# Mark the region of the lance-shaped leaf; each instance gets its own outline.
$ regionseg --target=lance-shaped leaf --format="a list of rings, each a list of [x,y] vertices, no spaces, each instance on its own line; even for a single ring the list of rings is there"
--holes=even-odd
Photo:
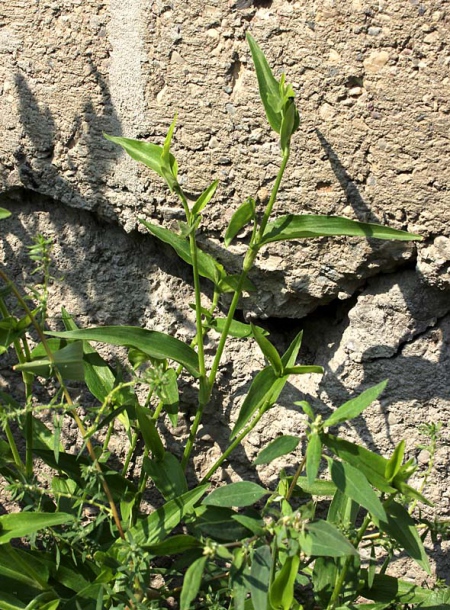
[[[370,514],[379,519],[386,520],[386,514],[381,502],[364,475],[359,469],[355,468],[348,464],[327,458],[331,475],[333,481],[341,492],[368,510]]]
[[[77,341],[68,345],[57,352],[53,353],[53,362],[46,358],[15,365],[14,369],[44,377],[50,377],[54,368],[56,368],[64,379],[84,381],[83,346],[81,342]]]
[[[241,507],[250,506],[269,493],[271,493],[257,484],[249,481],[241,481],[225,485],[216,489],[212,492],[203,500],[202,504],[209,506],[226,507]]]
[[[233,214],[225,234],[224,241],[225,246],[228,247],[234,238],[247,223],[255,218],[255,210],[256,206],[254,198],[248,198],[245,202],[241,204],[237,210]]]
[[[218,186],[219,182],[220,181],[216,180],[208,186],[205,190],[200,196],[195,203],[192,209],[192,213],[194,216],[200,213],[210,201],[214,195]]]
[[[249,582],[252,603],[254,609],[263,610],[267,610],[268,606],[268,594],[271,570],[272,568],[272,558],[270,546],[264,545],[253,550],[252,558],[251,571]]]
[[[180,258],[192,266],[192,260],[189,243],[186,239],[167,229],[161,226],[150,223],[140,218],[140,222],[156,237],[173,248]],[[197,258],[199,274],[217,284],[226,274],[223,266],[219,263],[210,255],[198,249],[197,254]]]
[[[87,341],[83,341],[83,361],[85,381],[91,393],[102,403],[113,389],[115,384],[115,376],[108,364]],[[64,307],[61,309],[62,319],[66,330],[77,330],[78,328],[71,316]]]
[[[385,388],[389,380],[385,380],[379,384],[370,388],[355,398],[347,402],[337,409],[323,424],[324,427],[330,427],[347,421],[356,417],[367,407],[374,401],[375,401]]]
[[[134,139],[112,136],[104,134],[105,138],[121,146],[127,153],[130,157],[137,161],[142,163],[153,170],[164,179],[166,179],[163,169],[163,161],[162,157],[163,151],[163,147],[150,143]],[[175,157],[169,152],[167,162],[170,167],[173,175],[177,176],[177,163]]]
[[[241,338],[245,338],[253,336],[252,326],[249,324],[243,323],[236,320],[232,320],[229,330],[229,335],[234,337]],[[215,318],[207,322],[207,327],[215,330],[219,333],[222,333],[226,323],[226,318]],[[258,327],[261,333],[267,334],[269,333],[260,327]]]
[[[273,221],[268,223],[260,245],[286,240],[312,238],[324,236],[357,236],[369,238],[401,240],[401,241],[422,240],[421,236],[381,225],[369,223],[364,223],[337,216],[311,215],[290,215],[280,217]]]
[[[431,574],[431,568],[422,541],[416,528],[415,522],[404,507],[393,500],[386,508],[387,519],[374,519],[379,528],[397,541],[411,558],[415,560],[424,570],[427,574]]]
[[[209,486],[209,484],[205,484],[194,489],[178,497],[171,500],[152,513],[146,518],[138,522],[137,525],[130,529],[130,535],[136,545],[150,545],[162,542],[171,531],[179,524],[186,514],[190,512]],[[121,547],[121,542],[119,539],[110,549],[113,555]]]
[[[167,334],[132,326],[106,326],[62,332],[50,332],[46,334],[67,339],[76,339],[101,342],[114,345],[136,348],[154,358],[161,360],[168,359],[173,360],[181,364],[195,377],[200,377],[197,353],[187,345],[179,340]]]
[[[13,513],[0,516],[0,544],[4,544],[15,538],[21,538],[33,534],[38,531],[46,528],[73,522],[75,518],[72,515],[64,513],[49,513],[27,512]]]
[[[287,557],[280,571],[276,574],[275,578],[270,587],[269,596],[271,607],[278,610],[289,610],[291,609],[294,596],[294,586],[298,571],[300,560],[298,555]]]
[[[251,324],[252,328],[253,335],[261,350],[277,376],[281,376],[283,373],[283,366],[280,355],[276,349],[266,337],[263,332],[262,334],[258,327]]]
[[[151,459],[144,457],[143,467],[145,471],[152,479],[158,489],[167,501],[182,495],[188,491],[185,475],[180,463],[172,453],[166,451],[161,459]]]
[[[270,442],[259,454],[252,464],[256,465],[267,464],[277,458],[290,453],[296,449],[300,441],[300,438],[288,435],[283,435]]]
[[[187,570],[184,579],[180,599],[180,610],[188,610],[191,608],[191,604],[199,592],[203,576],[205,565],[207,560],[207,556],[201,556],[192,563]]]
[[[150,417],[149,410],[139,404],[135,404],[135,411],[139,424],[139,428],[141,433],[147,450],[151,452],[155,459],[159,461],[164,458],[165,450],[155,424],[155,421]]]
[[[306,473],[309,486],[313,484],[317,476],[322,456],[322,445],[319,434],[314,431],[309,437],[306,452]]]
[[[314,556],[340,557],[358,554],[356,550],[337,528],[332,524],[326,521],[322,520],[308,523],[305,527],[305,531],[300,536],[300,542],[302,549],[307,555]]]
[[[266,409],[273,405],[278,398],[290,375],[278,377],[275,373],[272,367],[266,367],[256,375],[251,385],[239,412],[238,417],[230,438],[233,439],[243,428],[253,415],[257,411],[262,408]],[[281,359],[282,364],[284,368],[291,367],[294,365],[300,348],[302,337],[301,331],[295,338],[286,352]]]
[[[379,490],[385,493],[391,493],[395,492],[395,488],[389,484],[385,476],[385,473],[387,461],[384,457],[361,446],[328,434],[322,434],[321,437],[323,444],[333,451],[339,458],[362,472],[370,483]]]
[[[391,457],[388,461],[386,465],[385,475],[387,480],[392,483],[392,481],[399,471],[402,465],[405,451],[405,441],[406,440],[402,439],[395,449]]]
[[[258,81],[260,97],[264,107],[268,121],[272,128],[276,133],[280,133],[281,128],[282,114],[281,112],[283,100],[280,95],[279,83],[275,78],[265,57],[259,46],[251,35],[248,32],[246,36],[251,51],[252,57],[256,72]]]
[[[11,217],[11,212],[3,208],[0,208],[0,220],[2,220],[8,218],[10,215]]]

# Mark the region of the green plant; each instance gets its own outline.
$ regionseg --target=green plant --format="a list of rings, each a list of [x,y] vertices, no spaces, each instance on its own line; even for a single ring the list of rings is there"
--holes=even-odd
[[[193,269],[196,331],[190,346],[165,333],[127,326],[79,329],[66,311],[62,311],[63,332],[49,332],[4,271],[0,271],[5,287],[0,297],[0,343],[3,353],[13,347],[19,360],[14,369],[22,374],[25,390],[24,405],[5,392],[0,392],[0,418],[6,439],[0,443],[0,471],[25,511],[0,517],[0,608],[13,609],[70,610],[112,608],[226,608],[263,610],[369,608],[450,608],[449,588],[427,589],[388,575],[387,569],[395,551],[403,550],[427,573],[431,573],[417,518],[407,507],[429,502],[407,482],[417,467],[411,460],[404,462],[405,442],[401,441],[389,459],[333,434],[332,428],[361,414],[384,390],[385,381],[343,404],[324,422],[305,401],[297,404],[309,419],[303,435],[278,437],[259,453],[255,466],[293,452],[303,438],[307,443],[304,458],[288,473],[281,471],[275,490],[246,480],[215,488],[210,485],[211,477],[274,405],[290,376],[322,372],[321,367],[296,364],[302,337],[298,334],[281,356],[262,328],[234,320],[243,291],[254,290],[249,274],[259,251],[271,242],[340,235],[407,240],[421,237],[386,227],[331,216],[293,215],[273,217],[277,196],[290,153],[290,141],[300,124],[292,87],[282,78],[277,82],[253,37],[247,36],[269,125],[280,137],[281,163],[268,203],[261,212],[251,196],[234,212],[223,241],[227,247],[244,226],[251,225],[251,237],[240,275],[230,275],[218,261],[198,247],[196,236],[205,209],[219,185],[213,181],[193,204],[189,201],[177,179],[178,166],[170,148],[175,125],[173,121],[163,146],[118,137],[106,136],[163,178],[184,209],[185,221],[178,232],[141,220],[150,233],[171,246]],[[256,341],[268,364],[255,376],[242,403],[226,449],[198,484],[190,488],[185,473],[190,465],[204,411],[211,399],[226,341],[231,336]],[[165,448],[158,424],[164,417],[176,424],[179,406],[179,375],[189,376],[198,389],[198,403],[186,443],[180,447],[179,457]],[[128,348],[128,370],[117,370],[105,362],[89,342],[101,342]],[[117,424],[123,427],[130,446],[121,469],[112,468],[108,444]],[[75,420],[82,440],[77,454],[67,452],[59,434],[65,417]],[[36,406],[34,388],[41,378],[54,379],[55,394],[50,403]],[[84,382],[96,403],[80,405],[72,399],[67,380]],[[161,507],[146,515],[143,498],[150,481],[161,497]],[[144,446],[142,467],[137,481],[126,475],[141,440]],[[204,308],[200,278],[206,278],[213,286],[212,305]],[[14,421],[25,442],[25,459],[19,450],[10,424]],[[205,337],[217,337],[212,361],[205,358]],[[220,314],[219,301],[223,292],[233,295],[226,316]],[[52,474],[43,486],[36,458],[47,464]],[[37,415],[44,409],[54,414],[52,430]],[[430,450],[435,451],[437,430],[432,430]],[[10,540],[27,537],[23,546],[12,546]],[[318,476],[325,465],[329,476]]]

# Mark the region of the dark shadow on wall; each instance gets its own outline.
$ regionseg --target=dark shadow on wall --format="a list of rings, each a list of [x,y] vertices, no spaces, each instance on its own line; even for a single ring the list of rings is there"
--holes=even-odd
[[[22,143],[14,154],[18,171],[24,187],[45,195],[50,195],[67,205],[90,210],[105,218],[115,220],[115,214],[105,197],[101,197],[101,188],[110,173],[112,163],[120,153],[120,149],[103,139],[102,132],[113,133],[120,136],[122,132],[121,124],[113,106],[107,82],[92,61],[88,62],[93,91],[99,91],[99,102],[95,105],[92,98],[84,103],[81,113],[74,118],[65,141],[61,141],[57,123],[48,106],[39,101],[24,75],[20,71],[16,74],[15,83],[19,98],[20,121],[23,129]],[[78,187],[79,182],[86,184],[85,193],[81,193]],[[62,161],[64,165],[64,173],[58,166]],[[56,145],[63,147],[63,151],[56,151]],[[77,146],[77,154],[70,153]]]

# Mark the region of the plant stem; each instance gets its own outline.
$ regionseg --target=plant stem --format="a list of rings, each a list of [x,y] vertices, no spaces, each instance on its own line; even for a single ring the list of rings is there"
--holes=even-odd
[[[306,453],[303,457],[301,462],[299,466],[296,471],[292,480],[286,496],[286,500],[290,499],[292,495],[299,477],[305,466],[306,460]]]
[[[290,147],[284,150],[283,155],[282,162],[275,181],[268,204],[267,205],[262,219],[260,225],[259,230],[257,236],[257,242],[259,245],[264,235],[265,230],[274,206],[284,173],[289,159],[290,153]]]

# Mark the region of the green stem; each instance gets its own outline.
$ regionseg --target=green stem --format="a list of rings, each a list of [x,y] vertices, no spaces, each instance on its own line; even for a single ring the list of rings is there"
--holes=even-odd
[[[290,153],[290,149],[289,147],[284,150],[282,160],[271,194],[269,201],[267,205],[262,219],[260,225],[257,237],[257,243],[259,244],[263,237],[268,221],[273,209],[285,170],[289,159]]]
[[[296,471],[292,480],[286,496],[286,500],[290,499],[293,493],[299,477],[305,466],[306,460],[306,454],[305,454],[299,466]]]

